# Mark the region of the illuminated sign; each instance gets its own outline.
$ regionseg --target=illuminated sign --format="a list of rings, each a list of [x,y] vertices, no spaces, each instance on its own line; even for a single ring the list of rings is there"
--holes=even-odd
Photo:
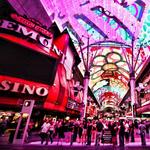
[[[31,101],[27,100],[24,102],[24,106],[27,107],[29,107],[31,103]]]
[[[11,34],[15,34],[15,35],[19,33],[20,34],[16,36],[18,36],[27,39],[29,42],[34,41],[33,43],[35,43],[35,41],[41,46],[42,46],[44,51],[48,53],[53,52],[58,56],[60,56],[62,55],[62,51],[59,50],[54,44],[54,47],[52,43],[53,41],[53,34],[36,23],[35,20],[33,23],[33,20],[31,21],[23,17],[16,14],[11,14],[11,19],[15,20],[15,22],[13,21],[2,19],[0,19],[0,32],[5,33],[5,32]]]
[[[77,102],[73,101],[70,99],[68,99],[67,108],[70,109],[79,110],[79,104]]]
[[[47,49],[44,49],[48,52],[50,52],[50,50],[52,43],[52,39],[47,38],[41,35],[37,32],[28,28],[29,27],[26,27],[15,22],[10,21],[6,20],[0,20],[1,21],[0,28],[1,28],[12,31],[16,32],[24,36],[32,39],[36,41]]]
[[[55,58],[48,56],[50,55],[44,55],[41,53],[16,43],[3,39],[0,38],[0,75],[5,76],[7,76],[19,78],[29,81],[32,81],[45,84],[48,85],[53,85],[53,84],[55,77],[58,62]],[[15,81],[17,80],[12,80]]]
[[[27,27],[31,28],[40,33],[42,33],[42,34],[47,36],[51,38],[53,37],[52,33],[45,29],[33,22],[23,17],[16,14],[11,14],[11,18],[22,24],[23,24]]]
[[[27,84],[22,84],[18,82],[14,82],[14,83],[10,81],[6,80],[4,80],[0,82],[0,91],[9,91],[17,93],[28,94],[33,95],[35,94],[39,96],[47,96],[48,94],[48,89],[44,87],[37,87],[33,85],[32,86]]]

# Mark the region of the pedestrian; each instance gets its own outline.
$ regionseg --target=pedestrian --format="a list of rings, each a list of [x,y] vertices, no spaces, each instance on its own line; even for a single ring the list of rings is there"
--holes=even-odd
[[[86,143],[84,144],[86,144],[87,134],[87,120],[85,120],[87,119],[83,120],[83,129],[82,140],[82,144]]]
[[[91,141],[92,129],[92,124],[91,120],[89,120],[87,126],[87,145],[91,145]]]
[[[124,147],[124,141],[125,129],[124,125],[123,120],[120,120],[119,133],[119,143],[120,147]]]
[[[10,124],[9,129],[10,127],[9,131],[10,133],[8,141],[10,144],[13,143],[15,132],[17,127],[18,121],[19,120],[12,120],[12,122]]]
[[[73,120],[69,120],[67,124],[67,128],[66,141],[68,144],[70,142],[71,143],[73,132]]]
[[[73,142],[76,142],[78,133],[79,125],[78,121],[76,120],[74,124],[73,131]]]
[[[53,120],[50,120],[50,124],[49,133],[49,138],[52,145],[53,142],[53,137],[55,130],[55,124]]]
[[[99,119],[96,124],[96,137],[95,146],[99,145],[100,141],[102,137],[102,132],[104,127],[101,121],[101,119]]]
[[[6,117],[2,117],[0,121],[0,136],[4,136],[4,134],[7,128],[7,122],[5,118]]]
[[[61,144],[61,146],[64,138],[65,138],[64,131],[64,121],[62,119],[58,124],[58,140],[57,145],[58,145],[60,140]]]
[[[83,129],[83,125],[81,121],[79,123],[78,133],[79,137],[79,142],[78,140],[79,144],[81,141]]]
[[[134,121],[131,121],[129,125],[129,129],[131,140],[131,142],[135,142],[134,133],[134,127],[135,129]]]
[[[44,141],[46,141],[45,145],[48,145],[48,133],[50,126],[49,120],[50,119],[46,118],[42,126],[41,127],[40,138],[41,136],[41,143],[42,145]]]
[[[141,138],[141,145],[144,146],[146,145],[146,141],[145,137],[146,127],[143,120],[142,120],[140,124],[139,125],[140,134]]]
[[[124,124],[125,128],[125,138],[127,144],[129,141],[129,123],[127,119],[125,122],[125,126]]]
[[[116,122],[113,122],[110,130],[111,130],[112,142],[113,146],[113,150],[115,150],[117,143],[117,134],[118,128]]]
[[[92,142],[95,142],[96,138],[96,123],[94,119],[92,122]]]

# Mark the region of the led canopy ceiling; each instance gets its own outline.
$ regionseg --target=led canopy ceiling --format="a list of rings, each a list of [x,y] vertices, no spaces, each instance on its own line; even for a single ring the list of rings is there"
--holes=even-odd
[[[57,23],[59,27],[62,31],[67,28],[81,58],[85,60],[90,60],[88,65],[90,65],[90,81],[89,85],[91,88],[99,103],[106,105],[118,105],[126,93],[128,89],[129,76],[130,72],[130,64],[133,62],[135,73],[136,78],[150,54],[150,0],[60,0],[40,0],[47,13],[53,21]],[[85,69],[83,63],[81,63],[80,68],[83,74]],[[81,54],[81,49],[83,52],[83,57]],[[89,53],[87,56],[87,52]]]

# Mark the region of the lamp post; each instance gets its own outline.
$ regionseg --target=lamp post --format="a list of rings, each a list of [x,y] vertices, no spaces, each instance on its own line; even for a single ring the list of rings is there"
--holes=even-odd
[[[86,118],[87,106],[88,90],[88,88],[90,76],[90,72],[87,70],[86,70],[84,75],[84,79],[83,86],[84,87],[83,96],[84,110],[83,118]]]
[[[124,53],[124,49],[123,51],[126,59],[126,61],[128,65],[129,71],[129,75],[130,89],[131,104],[131,108],[132,118],[134,118],[136,116],[135,111],[135,104],[136,100],[135,93],[135,72],[134,68],[135,70],[134,63],[134,37],[132,37],[131,48],[132,51],[131,56],[131,62],[128,58],[127,60],[127,56],[125,52]]]
[[[133,36],[132,39],[131,46],[130,46],[132,51],[131,56],[131,62],[130,60],[127,56],[127,52],[126,54],[123,48],[123,52],[126,60],[126,62],[128,65],[129,70],[130,90],[131,104],[131,108],[132,118],[136,117],[136,110],[137,98],[135,94],[136,94],[135,91],[136,93],[135,82],[135,74],[136,70],[135,67],[136,69],[136,65],[138,69],[140,67],[142,63],[138,66],[137,65],[138,60],[140,52],[142,45],[142,43],[140,46],[136,55],[136,57],[134,53],[135,49],[134,47],[135,39]],[[135,63],[134,61],[135,59]]]
[[[135,107],[136,103],[135,90],[135,75],[131,73],[130,76],[130,89],[131,101],[131,105],[132,117],[134,118],[136,116],[135,109],[136,105]]]
[[[130,72],[130,89],[131,101],[131,105],[132,117],[134,118],[136,116],[135,111],[135,101],[136,103],[135,94],[135,78],[134,63],[134,38],[132,38],[132,47],[131,45],[132,53],[132,58],[129,70]]]
[[[86,118],[87,101],[88,95],[88,88],[90,76],[90,69],[91,63],[90,65],[91,61],[91,56],[89,52],[89,42],[90,38],[88,37],[87,38],[86,56],[86,60],[83,52],[83,50],[80,43],[79,44],[81,55],[85,71],[84,74],[83,89],[83,96],[84,110],[82,116],[84,118]]]

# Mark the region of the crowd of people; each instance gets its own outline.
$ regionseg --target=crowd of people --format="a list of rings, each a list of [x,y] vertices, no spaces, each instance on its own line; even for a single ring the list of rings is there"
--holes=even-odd
[[[75,141],[84,145],[91,145],[91,143],[94,143],[96,147],[102,143],[103,143],[107,142],[112,143],[115,148],[117,144],[118,145],[123,147],[126,143],[132,142],[135,142],[135,137],[138,137],[137,136],[141,138],[141,145],[146,145],[146,137],[150,136],[149,130],[150,132],[150,121],[146,121],[140,120],[142,121],[132,120],[122,119],[118,120],[114,120],[96,119],[91,120],[85,119],[71,119],[67,120],[63,119],[54,120],[53,118],[45,118],[41,126],[40,131],[41,144],[44,144],[53,143],[53,141],[57,142],[58,145],[63,143],[64,142],[70,143],[71,146]],[[9,122],[4,118],[1,118],[0,123],[0,136],[3,136],[8,127],[10,128],[12,126],[12,122],[9,126]],[[29,123],[28,135],[31,135],[30,132],[32,129],[34,123],[33,122],[31,128]],[[107,134],[109,141],[105,140],[105,132],[108,131]],[[11,135],[9,138],[9,142],[12,143],[13,138],[12,140]],[[13,128],[15,129],[16,127],[16,123]]]
[[[117,145],[123,147],[126,143],[131,142],[135,142],[135,134],[139,134],[141,138],[141,143],[142,145],[146,145],[146,140],[145,138],[146,132],[149,136],[149,130],[150,126],[149,122],[140,121],[140,122],[135,121],[131,120],[123,120],[123,119],[116,121],[109,121],[101,119],[93,120],[84,120],[86,119],[80,120],[75,119],[69,120],[62,120],[62,119],[55,121],[51,118],[46,118],[43,123],[41,127],[40,138],[41,136],[41,144],[46,144],[47,146],[48,142],[54,143],[53,142],[54,138],[56,140],[58,145],[63,143],[61,142],[70,142],[70,146],[71,145],[75,142],[81,143],[84,145],[91,145],[92,142],[94,142],[95,146],[100,145],[100,144],[105,142],[104,139],[104,135],[105,131],[109,131],[111,139],[109,142],[113,144],[114,148]]]

